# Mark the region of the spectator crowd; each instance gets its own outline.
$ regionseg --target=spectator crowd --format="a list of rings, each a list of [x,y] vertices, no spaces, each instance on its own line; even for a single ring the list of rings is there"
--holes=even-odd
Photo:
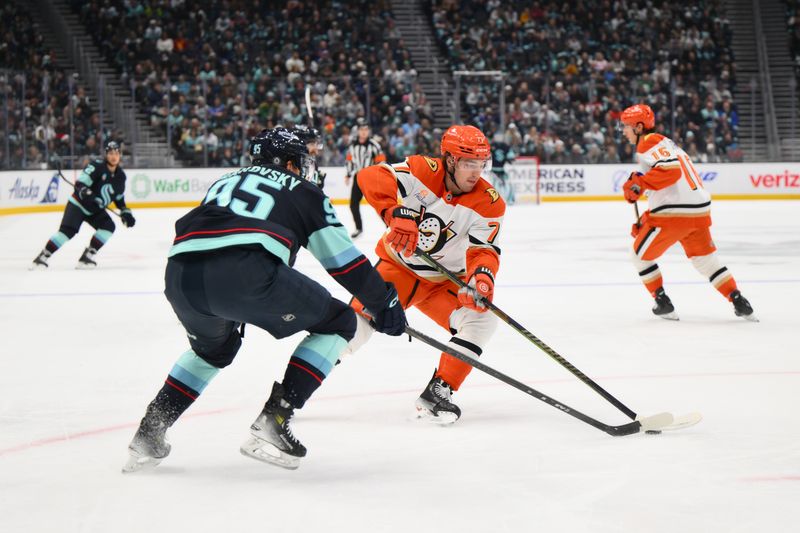
[[[93,156],[98,154],[105,138],[110,133],[102,124],[95,105],[91,102],[84,85],[57,65],[57,51],[45,45],[42,30],[35,22],[30,13],[13,2],[5,2],[0,7],[0,92],[0,102],[0,167],[12,169],[38,169],[52,167],[55,160],[61,159],[65,168],[73,165],[67,156],[74,154],[78,156]],[[74,164],[78,166],[85,162],[86,157],[81,157]]]
[[[421,88],[408,52],[392,18],[387,0],[365,0],[304,2],[227,0],[222,2],[187,0],[129,2],[121,0],[70,1],[107,60],[117,69],[154,125],[163,129],[180,158],[193,165],[229,166],[239,163],[247,140],[261,129],[279,124],[287,126],[309,123],[304,91],[309,87],[315,126],[324,132],[326,143],[322,164],[342,165],[351,129],[357,118],[368,118],[376,134],[380,135],[387,149],[402,152],[416,150],[430,128],[432,113]],[[397,140],[400,127],[414,131]]]
[[[614,132],[621,110],[634,103],[646,102],[656,111],[659,130],[683,144],[696,161],[738,161],[743,157],[738,145],[738,114],[732,94],[735,86],[734,59],[731,50],[731,32],[719,0],[709,0],[687,3],[658,0],[584,0],[577,2],[547,2],[483,0],[431,0],[431,17],[441,49],[455,70],[495,70],[508,73],[503,83],[464,78],[461,105],[463,119],[493,133],[500,126],[499,91],[505,91],[507,129],[501,133],[518,154],[538,156],[544,163],[609,163],[631,160],[631,148]]]
[[[113,66],[152,126],[163,131],[177,156],[187,165],[235,166],[246,162],[247,139],[265,127],[311,123],[304,94],[309,90],[314,126],[322,131],[325,144],[321,165],[342,165],[356,119],[365,117],[392,162],[414,153],[437,154],[440,131],[433,129],[433,115],[387,0],[302,1],[193,0],[67,0],[109,64]],[[491,139],[503,139],[517,155],[537,155],[543,163],[611,163],[632,161],[632,151],[616,131],[618,115],[629,104],[644,101],[657,112],[657,129],[679,141],[697,162],[740,161],[737,108],[732,95],[736,81],[730,29],[719,0],[703,0],[689,4],[652,0],[582,0],[575,3],[511,0],[428,0],[428,14],[439,45],[453,70],[496,70],[504,73],[502,80],[464,77],[459,105],[462,121],[482,128]],[[0,63],[8,94],[23,96],[8,99],[9,116],[0,145],[0,164],[37,168],[55,155],[97,153],[105,135],[96,109],[85,88],[56,66],[56,52],[48,47],[31,17],[12,2],[0,7]],[[800,55],[796,0],[786,0],[793,53]],[[501,129],[500,91],[506,104],[505,123]]]

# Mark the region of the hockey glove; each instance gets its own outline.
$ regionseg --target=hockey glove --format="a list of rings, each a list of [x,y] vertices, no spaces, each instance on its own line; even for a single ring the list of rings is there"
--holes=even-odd
[[[82,200],[87,200],[91,198],[93,193],[89,187],[84,186],[80,186],[75,188],[79,199]]]
[[[466,287],[462,287],[458,293],[458,299],[460,304],[464,307],[480,312],[485,312],[487,308],[486,303],[492,302],[494,287],[494,279],[493,275],[489,269],[485,267],[478,267]]]
[[[403,206],[397,206],[390,213],[388,209],[385,216],[385,221],[390,230],[385,237],[385,242],[390,245],[392,249],[406,257],[410,257],[416,249],[418,241],[418,237],[417,214],[412,210]]]
[[[635,203],[640,198],[643,193],[643,188],[642,183],[639,178],[643,175],[638,172],[632,172],[623,186],[623,191],[625,199],[630,203]]]
[[[130,228],[134,226],[136,221],[135,220],[130,209],[125,208],[121,212],[120,216],[123,224],[127,227]]]
[[[404,333],[407,322],[404,310],[400,303],[398,294],[393,284],[387,281],[386,286],[388,291],[384,302],[384,308],[376,313],[372,321],[372,325],[378,332],[393,336],[398,336]]]

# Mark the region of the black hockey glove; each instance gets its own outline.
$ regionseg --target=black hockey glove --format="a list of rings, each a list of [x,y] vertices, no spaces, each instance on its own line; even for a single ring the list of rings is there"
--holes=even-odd
[[[378,332],[393,336],[398,336],[404,333],[407,322],[404,310],[401,304],[396,290],[393,284],[386,282],[388,292],[384,301],[384,305],[383,309],[377,312],[373,318],[372,325]]]
[[[125,208],[121,212],[120,216],[124,225],[129,228],[135,226],[135,220],[130,209]]]
[[[79,199],[82,200],[89,200],[92,196],[92,191],[89,187],[85,186],[80,186],[75,188]]]

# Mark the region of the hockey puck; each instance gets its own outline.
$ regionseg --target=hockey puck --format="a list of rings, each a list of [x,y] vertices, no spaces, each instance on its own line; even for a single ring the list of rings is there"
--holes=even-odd
[[[646,434],[657,435],[662,433],[662,431],[660,430],[646,430],[645,432]]]

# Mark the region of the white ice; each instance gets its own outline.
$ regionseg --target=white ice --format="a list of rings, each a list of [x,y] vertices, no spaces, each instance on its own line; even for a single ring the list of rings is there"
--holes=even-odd
[[[417,341],[376,335],[364,349],[338,366],[294,422],[294,432],[310,450],[298,471],[286,471],[242,457],[237,450],[300,336],[278,342],[254,327],[248,328],[241,352],[170,432],[173,453],[150,474],[122,475],[127,445],[144,410],[187,343],[182,330],[162,294],[165,257],[173,235],[173,223],[185,210],[138,210],[135,229],[120,228],[99,256],[96,271],[78,271],[73,268],[91,233],[87,227],[52,258],[49,271],[27,272],[29,263],[57,228],[61,213],[0,217],[0,532],[222,532],[237,531],[356,532],[467,531],[618,532],[797,531],[800,496],[800,311],[800,202],[715,202],[713,232],[722,262],[730,269],[762,322],[747,322],[696,272],[677,246],[659,262],[681,321],[669,323],[650,314],[651,301],[628,259],[633,209],[622,202],[521,205],[509,208],[501,243],[504,254],[494,303],[639,414],[702,412],[704,421],[681,432],[613,438],[476,370],[455,397],[465,414],[448,429],[413,420],[413,403],[439,360],[438,353]],[[502,322],[482,361],[607,424],[624,424],[629,419]],[[304,251],[297,266],[325,283],[340,298],[348,297]],[[356,243],[371,256],[381,228],[379,220],[365,207],[367,231]],[[412,311],[410,324],[444,341],[449,336]],[[341,219],[350,225],[350,213],[340,208]]]

